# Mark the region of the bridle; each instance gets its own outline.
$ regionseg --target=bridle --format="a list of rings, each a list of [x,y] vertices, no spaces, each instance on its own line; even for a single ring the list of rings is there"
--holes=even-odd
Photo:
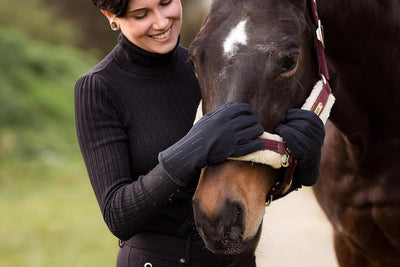
[[[264,149],[239,158],[228,158],[234,160],[249,161],[269,165],[276,169],[283,167],[286,168],[283,178],[276,182],[267,195],[267,206],[273,200],[284,196],[294,190],[299,189],[298,185],[293,185],[293,174],[297,164],[297,159],[291,157],[290,152],[282,138],[278,135],[265,132],[261,137],[265,143]],[[329,82],[329,75],[325,55],[324,31],[321,21],[318,16],[316,0],[310,0],[312,14],[314,22],[317,27],[316,31],[315,46],[318,62],[318,74],[320,79],[314,87],[310,95],[305,102],[302,109],[311,110],[320,117],[325,125],[335,100]]]

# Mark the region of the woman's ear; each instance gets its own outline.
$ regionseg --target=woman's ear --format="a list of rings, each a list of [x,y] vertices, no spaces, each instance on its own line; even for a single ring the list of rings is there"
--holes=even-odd
[[[109,21],[110,26],[113,31],[117,31],[120,30],[120,25],[116,16],[114,16],[116,15],[105,10],[101,9],[101,12],[106,16]]]
[[[114,21],[114,20],[116,17],[114,14],[107,11],[103,9],[101,9],[101,11],[107,18],[110,22]]]

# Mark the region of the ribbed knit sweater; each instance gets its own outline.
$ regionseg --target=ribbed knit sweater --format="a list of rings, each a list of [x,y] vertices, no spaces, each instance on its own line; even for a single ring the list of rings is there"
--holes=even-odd
[[[123,241],[142,231],[150,231],[187,239],[195,235],[191,202],[197,179],[185,188],[179,188],[168,176],[157,160],[158,153],[173,144],[186,134],[192,126],[201,96],[199,87],[193,71],[193,67],[188,59],[188,50],[178,45],[171,53],[162,55],[150,53],[134,45],[121,34],[117,45],[99,64],[77,81],[75,88],[75,109],[77,136],[90,180],[105,221],[112,233]]]

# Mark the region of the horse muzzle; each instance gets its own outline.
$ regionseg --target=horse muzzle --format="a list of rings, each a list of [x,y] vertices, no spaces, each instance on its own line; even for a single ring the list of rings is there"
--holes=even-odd
[[[234,161],[228,161],[222,164],[213,165],[203,169],[196,192],[193,198],[193,204],[194,216],[197,230],[204,241],[208,249],[214,253],[222,255],[237,256],[250,256],[254,252],[260,236],[262,222],[265,209],[265,203],[267,192],[273,185],[276,175],[275,170],[265,165],[246,162]],[[271,178],[266,178],[266,174],[265,170],[274,170],[268,173]]]
[[[209,250],[216,254],[229,255],[241,254],[245,248],[242,247],[245,218],[245,212],[241,203],[239,202],[227,200],[220,209],[218,214],[210,217],[203,211],[199,208],[196,201],[193,202],[196,220],[196,227]]]

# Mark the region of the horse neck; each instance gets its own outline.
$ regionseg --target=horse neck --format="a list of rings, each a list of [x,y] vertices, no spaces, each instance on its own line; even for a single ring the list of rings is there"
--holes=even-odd
[[[370,143],[379,140],[389,140],[398,138],[400,134],[400,126],[396,115],[400,115],[400,64],[398,60],[400,56],[400,1],[386,1],[368,0],[318,0],[318,7],[321,19],[324,26],[327,47],[326,52],[328,64],[331,75],[331,85],[337,100],[330,119],[348,136],[357,136],[361,135]]]

